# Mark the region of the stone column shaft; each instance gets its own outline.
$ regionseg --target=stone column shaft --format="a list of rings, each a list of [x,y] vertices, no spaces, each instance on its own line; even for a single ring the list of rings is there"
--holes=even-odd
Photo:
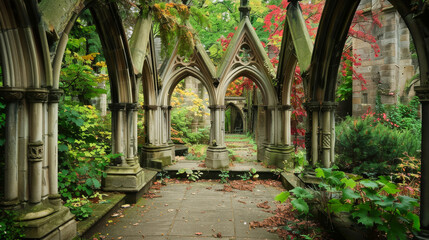
[[[331,144],[331,126],[330,119],[331,115],[330,111],[327,110],[323,112],[323,117],[322,124],[323,122],[322,131],[322,139],[323,159],[323,165],[326,169],[330,167],[330,160],[331,150],[330,152]]]
[[[126,145],[128,141],[123,137],[126,137],[124,133],[124,123],[126,123],[126,119],[124,122],[125,115],[126,103],[113,103],[109,105],[109,107],[112,113],[112,152],[115,153],[120,153],[125,155],[121,157],[121,162],[117,161],[116,164],[120,164],[123,166],[127,166],[126,159],[126,154],[127,154],[124,149],[124,140]]]
[[[330,159],[331,165],[335,164],[335,137],[336,139],[335,130],[335,110],[332,110],[331,113],[331,120],[330,124],[331,130],[331,148]]]
[[[31,121],[29,141],[29,151],[30,173],[30,203],[37,203],[41,201],[42,191],[42,169],[43,143],[42,138],[43,114],[43,103],[31,103],[30,109],[30,117]]]
[[[312,160],[312,165],[314,166],[317,164],[318,160],[318,128],[319,130],[318,124],[318,120],[319,112],[317,111],[313,111],[312,114],[312,131],[311,142]]]
[[[5,137],[7,141],[6,140],[5,147],[5,183],[5,201],[14,201],[18,199],[18,125],[18,102],[8,102],[6,109],[6,133]]]

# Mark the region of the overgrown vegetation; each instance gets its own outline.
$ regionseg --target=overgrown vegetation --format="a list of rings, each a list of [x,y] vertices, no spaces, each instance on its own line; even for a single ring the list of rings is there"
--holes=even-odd
[[[316,168],[316,174],[321,180],[316,191],[312,191],[297,187],[290,191],[279,194],[275,199],[282,203],[292,195],[293,200],[291,202],[295,209],[304,214],[309,214],[309,209],[308,202],[315,197],[319,198],[320,209],[327,213],[328,219],[332,219],[332,214],[339,213],[348,213],[351,219],[368,230],[367,239],[380,239],[380,235],[384,235],[389,239],[407,239],[409,233],[420,230],[419,218],[415,213],[419,204],[417,199],[400,194],[401,191],[395,183],[391,182],[388,178],[381,176],[376,180],[362,179],[357,178],[356,180],[347,176],[344,172],[335,170],[328,168]]]
[[[18,215],[14,210],[10,210],[0,209],[0,239],[8,240],[12,240],[21,239],[25,237],[25,234],[23,234],[23,226],[22,222],[15,221]]]

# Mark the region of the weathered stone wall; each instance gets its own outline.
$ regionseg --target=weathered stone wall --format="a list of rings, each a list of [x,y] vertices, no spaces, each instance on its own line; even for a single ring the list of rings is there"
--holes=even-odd
[[[372,23],[371,11],[377,11],[379,0],[364,0],[359,7],[364,13],[368,17],[369,21],[360,24],[366,29],[372,29],[372,35],[376,37],[378,43],[381,51],[376,54],[370,44],[358,39],[353,39],[353,53],[359,55],[362,60],[362,66],[355,67],[357,74],[361,74],[367,81],[365,86],[367,89],[362,91],[361,85],[361,81],[353,81],[353,115],[360,115],[366,112],[369,107],[374,111],[377,93],[381,95],[381,103],[388,104],[394,104],[399,101],[406,102],[414,95],[414,91],[405,91],[407,82],[415,73],[415,66],[413,66],[410,50],[410,43],[411,37],[407,27],[402,19],[395,9],[386,1],[382,1],[383,9],[378,18],[382,24],[381,28]]]

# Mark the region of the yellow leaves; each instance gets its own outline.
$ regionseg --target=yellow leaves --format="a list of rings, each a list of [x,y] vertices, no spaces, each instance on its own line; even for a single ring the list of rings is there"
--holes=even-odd
[[[106,63],[103,61],[99,61],[101,62],[97,62],[95,65],[95,66],[102,67],[107,67]]]
[[[90,53],[90,54],[83,56],[81,56],[82,59],[86,61],[93,61],[96,56],[100,54],[101,53]]]

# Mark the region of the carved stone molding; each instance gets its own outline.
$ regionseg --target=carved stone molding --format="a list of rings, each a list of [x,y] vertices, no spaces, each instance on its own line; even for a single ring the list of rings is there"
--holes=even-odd
[[[41,103],[46,102],[48,101],[49,91],[46,89],[36,88],[38,89],[28,89],[25,94],[26,98],[29,102],[36,103]]]
[[[0,88],[0,97],[6,102],[16,102],[22,100],[24,96],[24,90],[20,88],[14,88],[7,87],[3,88]]]
[[[211,105],[207,107],[210,109],[214,109],[212,110],[221,109],[226,109],[226,106],[224,105]]]
[[[127,106],[127,103],[112,103],[108,105],[110,111],[118,111],[125,110]]]
[[[331,147],[331,133],[327,132],[323,132],[325,133],[322,133],[322,148],[325,149],[330,149]]]
[[[416,94],[419,98],[419,101],[422,102],[429,102],[429,86],[418,86],[414,87]]]
[[[60,99],[63,94],[63,90],[59,89],[51,89],[49,92],[48,98],[48,102],[53,103],[58,103]]]
[[[334,102],[323,102],[321,108],[322,111],[332,111],[336,109],[338,105],[338,103]]]
[[[157,110],[158,108],[158,106],[156,105],[144,105],[143,108],[145,110]]]
[[[306,111],[310,112],[319,111],[321,107],[319,103],[320,102],[308,102],[310,103],[305,103],[304,106],[306,110]]]
[[[136,111],[138,107],[138,104],[136,103],[127,103],[126,106],[126,110],[129,111]]]
[[[42,161],[43,157],[43,147],[44,149],[43,143],[42,141],[38,141],[36,142],[32,142],[28,143],[28,160],[31,162],[35,162]]]

